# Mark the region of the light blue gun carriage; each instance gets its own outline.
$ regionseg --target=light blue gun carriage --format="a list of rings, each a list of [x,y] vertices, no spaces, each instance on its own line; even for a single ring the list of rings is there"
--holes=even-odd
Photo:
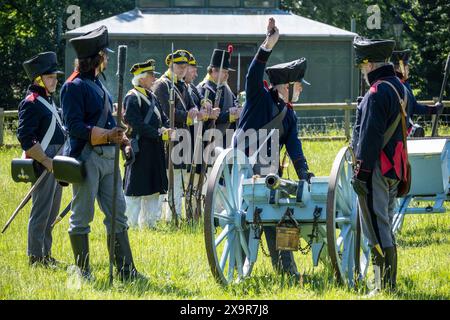
[[[209,179],[205,202],[204,229],[208,260],[215,279],[221,284],[229,284],[250,276],[257,259],[261,238],[262,226],[277,225],[286,213],[291,213],[300,228],[300,236],[310,243],[314,267],[322,260],[330,262],[338,282],[351,286],[366,277],[370,259],[370,249],[360,227],[357,198],[350,183],[354,158],[352,150],[348,147],[344,147],[337,154],[329,177],[313,177],[310,185],[304,181],[297,182],[281,179],[276,174],[263,177],[254,176],[252,167],[242,152],[235,149],[227,149],[221,152],[214,165]],[[450,164],[449,140],[442,138],[421,138],[408,140],[408,151],[412,172],[412,180],[410,192],[407,196],[398,199],[398,203],[393,219],[393,232],[398,232],[401,228],[406,214],[445,213],[444,202],[449,200],[450,182],[449,176]],[[435,204],[424,207],[411,206],[416,201],[431,201]]]
[[[449,182],[450,162],[449,158],[450,156],[449,149],[450,145],[448,139],[439,137],[435,138],[429,137],[427,138],[412,138],[407,141],[408,147],[408,155],[412,170],[412,179],[410,192],[404,197],[398,200],[398,204],[393,221],[393,229],[394,233],[400,232],[406,214],[422,214],[443,213],[447,212],[444,206],[445,201],[450,200],[449,193],[450,187]],[[433,202],[433,204],[422,207],[413,204],[419,204],[424,202]]]
[[[221,284],[229,284],[250,276],[254,265],[257,260],[261,237],[262,226],[276,226],[283,217],[292,214],[300,229],[300,236],[308,242],[311,249],[314,267],[322,260],[330,261],[337,280],[352,287],[356,280],[362,278],[366,275],[370,250],[362,238],[359,224],[357,199],[350,182],[352,176],[353,152],[349,147],[343,147],[335,158],[330,177],[313,177],[310,185],[305,181],[296,182],[282,179],[275,175],[269,175],[265,177],[254,176],[252,167],[243,153],[236,149],[227,149],[221,152],[217,158],[210,174],[205,202],[204,225],[205,241],[208,259],[214,277]]]

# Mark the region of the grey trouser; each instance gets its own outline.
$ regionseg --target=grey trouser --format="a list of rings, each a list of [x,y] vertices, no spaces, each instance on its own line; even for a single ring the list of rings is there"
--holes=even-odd
[[[380,163],[377,162],[372,173],[371,181],[368,186],[369,192],[367,199],[368,206],[372,217],[372,223],[374,227],[376,236],[380,242],[382,248],[394,247],[395,241],[392,231],[392,224],[396,203],[397,187],[398,189],[399,180],[384,177],[381,172]],[[362,221],[363,232],[367,234],[367,225]],[[371,247],[374,244],[370,243]]]
[[[115,146],[103,146],[101,147],[95,147],[85,162],[86,174],[85,180],[79,184],[73,184],[73,188],[72,213],[69,220],[69,234],[73,235],[80,234],[88,234],[90,231],[90,224],[93,220],[94,216],[94,205],[96,197],[101,210],[105,215],[104,223],[109,234],[111,230],[111,224],[113,197],[114,177],[114,164]],[[124,195],[122,188],[122,180],[120,176],[115,187],[117,191],[116,220],[115,232],[118,233],[125,231],[128,227],[125,213],[126,207]]]
[[[52,230],[51,226],[59,212],[62,192],[62,188],[55,179],[53,174],[49,173],[42,181],[32,194],[32,206],[28,226],[28,247],[27,252],[29,256],[44,257],[42,256],[51,255],[52,237]],[[57,145],[49,145],[45,153],[52,158],[57,153],[59,146]]]

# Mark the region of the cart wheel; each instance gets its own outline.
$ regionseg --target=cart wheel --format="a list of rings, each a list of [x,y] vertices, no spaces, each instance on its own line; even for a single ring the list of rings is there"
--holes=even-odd
[[[250,275],[256,258],[259,242],[255,237],[254,231],[246,220],[247,205],[242,197],[242,180],[253,177],[253,170],[244,154],[236,149],[229,148],[222,151],[219,155],[214,165],[208,180],[207,191],[205,200],[204,223],[205,244],[208,260],[213,276],[219,284],[224,285],[238,281]]]
[[[355,286],[355,281],[362,280],[366,275],[369,263],[370,251],[367,241],[362,235],[359,220],[359,208],[356,195],[351,185],[352,171],[352,163],[354,163],[354,157],[352,149],[348,147],[344,147],[338,153],[333,164],[329,181],[327,200],[327,243],[328,251],[335,276],[338,282],[345,284],[351,287]]]

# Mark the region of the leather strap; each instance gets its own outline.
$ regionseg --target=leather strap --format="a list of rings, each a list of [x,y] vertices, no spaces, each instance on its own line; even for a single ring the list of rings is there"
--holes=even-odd
[[[57,122],[61,129],[62,130],[64,131],[61,119],[56,109],[56,107],[52,101],[51,105],[47,100],[40,96],[36,98],[52,113],[52,117],[51,122],[41,142],[40,143],[43,150],[46,151],[54,135],[56,128],[56,124]]]
[[[384,138],[382,149],[384,148],[392,137],[401,119],[402,123],[403,142],[405,150],[407,150],[406,137],[407,137],[406,120],[406,111],[408,100],[407,89],[403,84],[404,94],[404,98],[402,99],[398,91],[393,84],[387,81],[383,80],[379,83],[385,83],[389,85],[393,89],[397,96],[400,104],[400,111],[397,117],[385,133]]]

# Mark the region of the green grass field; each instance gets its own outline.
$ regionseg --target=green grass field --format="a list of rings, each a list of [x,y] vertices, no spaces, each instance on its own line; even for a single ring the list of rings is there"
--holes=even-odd
[[[74,262],[67,231],[68,217],[55,227],[53,255],[66,264],[57,269],[29,268],[26,254],[27,220],[31,205],[28,204],[9,228],[5,234],[0,234],[0,299],[240,299],[368,299],[363,293],[336,285],[329,270],[322,265],[313,269],[310,255],[295,254],[299,271],[311,277],[302,285],[292,285],[273,272],[270,259],[260,254],[251,278],[225,288],[216,284],[211,274],[207,260],[203,237],[202,226],[194,227],[182,226],[180,230],[175,230],[168,225],[160,224],[156,230],[130,230],[131,244],[138,269],[150,278],[147,283],[125,284],[115,281],[113,288],[108,286],[108,259],[105,229],[102,222],[103,214],[97,209],[90,237],[91,263],[97,280],[93,283],[77,283],[69,274],[67,267]],[[450,215],[407,215],[402,232],[398,235],[399,249],[399,262],[398,291],[395,295],[381,294],[375,299],[450,299]],[[30,186],[13,182],[10,176],[10,160],[22,153],[18,148],[0,149],[0,224],[4,224]],[[303,146],[311,169],[316,175],[328,176],[334,157],[345,142],[334,141],[330,142],[304,142]],[[71,195],[70,188],[64,188],[62,207],[67,204]],[[296,176],[290,172],[291,179]]]

